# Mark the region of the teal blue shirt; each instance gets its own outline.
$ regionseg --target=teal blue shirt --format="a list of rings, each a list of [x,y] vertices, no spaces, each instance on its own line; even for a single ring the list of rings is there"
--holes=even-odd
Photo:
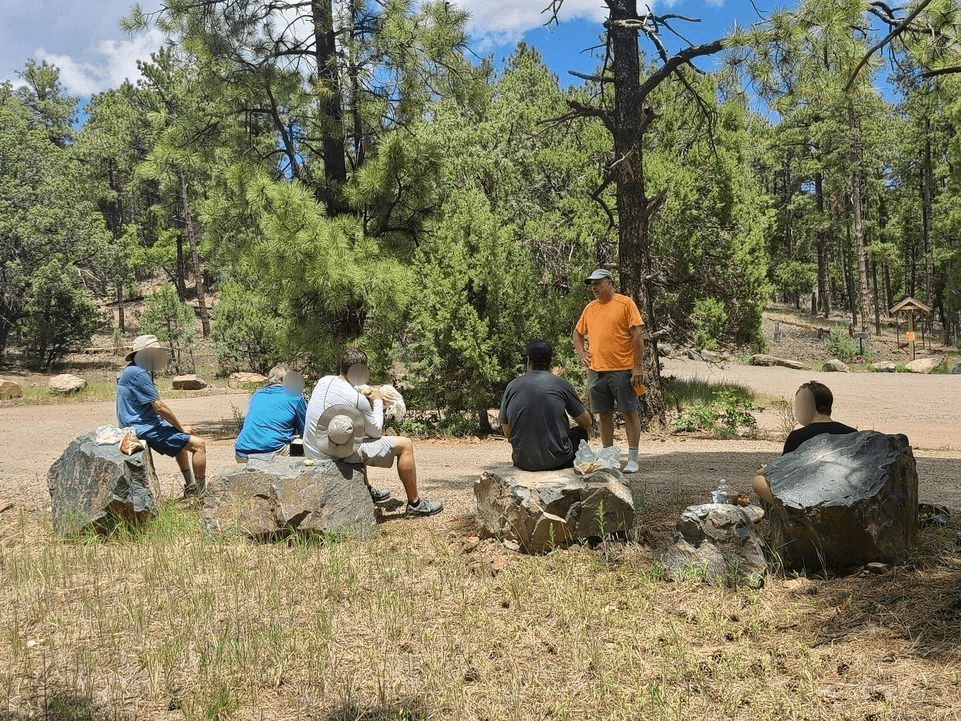
[[[278,384],[265,387],[257,391],[252,397],[242,430],[235,442],[235,451],[238,456],[245,457],[251,454],[268,453],[279,450],[289,443],[296,436],[303,434],[306,410],[306,404],[302,394],[290,395],[283,386]]]

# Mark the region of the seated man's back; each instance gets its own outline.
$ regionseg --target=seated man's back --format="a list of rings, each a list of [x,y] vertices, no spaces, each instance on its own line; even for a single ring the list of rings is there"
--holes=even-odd
[[[523,469],[534,471],[561,468],[572,464],[578,439],[587,439],[587,430],[590,426],[590,417],[570,383],[547,370],[552,357],[552,349],[546,341],[534,341],[529,344],[524,356],[529,371],[512,380],[505,390],[501,404],[500,421],[511,444],[513,465]],[[568,414],[577,420],[579,428],[571,429]]]

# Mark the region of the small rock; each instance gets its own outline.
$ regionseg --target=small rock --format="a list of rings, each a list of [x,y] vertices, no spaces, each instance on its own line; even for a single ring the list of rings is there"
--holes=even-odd
[[[873,562],[866,564],[865,568],[870,572],[876,574],[885,574],[891,571],[891,567],[889,564],[878,562]]]
[[[752,364],[760,366],[779,366],[802,371],[805,367],[803,363],[793,360],[781,358],[766,354],[756,354],[752,356]]]
[[[666,577],[674,580],[689,577],[694,572],[706,582],[724,581],[739,585],[758,586],[767,567],[761,539],[754,525],[764,516],[763,510],[755,506],[742,507],[729,504],[701,504],[686,508],[682,513],[672,537],[672,544],[659,554],[659,562],[664,566]]]
[[[48,389],[50,393],[67,394],[76,392],[86,387],[87,383],[84,379],[72,374],[61,374],[51,378],[48,383]]]
[[[918,358],[905,364],[909,372],[922,374],[929,374],[943,362],[943,358],[929,358]]]
[[[200,390],[206,388],[208,383],[195,374],[176,375],[172,381],[172,387],[176,390]]]
[[[869,366],[872,371],[879,372],[888,372],[892,373],[896,371],[896,363],[892,361],[882,361],[873,363]]]
[[[951,374],[961,374],[961,363],[957,363],[954,367],[951,372],[953,373]]]
[[[267,378],[259,373],[247,372],[235,372],[230,375],[228,381],[228,387],[235,389],[250,389],[263,386],[267,383]]]
[[[688,349],[686,352],[687,357],[692,360],[703,360],[701,354],[695,349]]]
[[[700,356],[703,361],[711,363],[717,363],[721,361],[721,355],[713,351],[707,350],[700,350]]]
[[[850,369],[846,364],[839,359],[831,359],[823,364],[822,369],[825,372],[835,372],[848,373]]]
[[[23,390],[19,383],[6,379],[0,378],[0,400],[8,400],[22,397],[23,393]]]

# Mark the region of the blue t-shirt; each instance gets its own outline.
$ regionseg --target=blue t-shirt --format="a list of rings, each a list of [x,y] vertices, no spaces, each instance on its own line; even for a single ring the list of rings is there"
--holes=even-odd
[[[159,398],[159,394],[148,372],[133,363],[123,369],[118,379],[116,407],[119,428],[132,427],[136,435],[163,423],[151,404]]]
[[[242,430],[235,442],[235,450],[237,455],[244,457],[250,454],[272,452],[280,449],[291,441],[295,435],[303,435],[306,410],[306,404],[302,394],[290,395],[283,386],[278,384],[265,387],[257,391],[252,397]]]

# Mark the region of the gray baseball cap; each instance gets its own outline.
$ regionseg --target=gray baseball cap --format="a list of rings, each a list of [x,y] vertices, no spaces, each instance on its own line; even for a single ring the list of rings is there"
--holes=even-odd
[[[613,275],[609,270],[603,269],[595,269],[589,276],[585,278],[585,284],[589,284],[593,281],[596,281],[604,279],[609,279],[613,281]]]

